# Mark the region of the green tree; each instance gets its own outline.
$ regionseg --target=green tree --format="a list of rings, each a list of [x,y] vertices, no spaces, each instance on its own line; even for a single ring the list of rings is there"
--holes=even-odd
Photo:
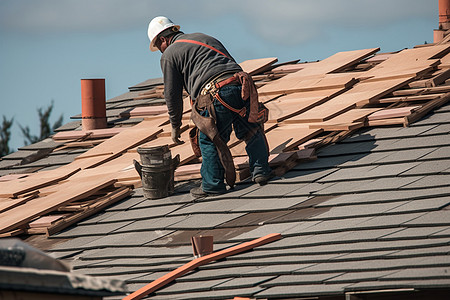
[[[25,145],[32,144],[42,140],[48,137],[52,134],[54,130],[62,125],[63,119],[63,115],[61,115],[55,123],[51,127],[49,119],[54,106],[53,100],[52,102],[46,109],[42,108],[38,108],[38,113],[40,125],[40,132],[39,136],[31,134],[29,126],[22,127],[20,124],[18,124],[25,139],[24,141]]]
[[[4,116],[3,115],[3,120],[1,125],[0,126],[0,157],[2,157],[10,153],[11,153],[11,149],[9,147],[9,143],[11,135],[11,127],[13,123],[13,118],[9,120]]]

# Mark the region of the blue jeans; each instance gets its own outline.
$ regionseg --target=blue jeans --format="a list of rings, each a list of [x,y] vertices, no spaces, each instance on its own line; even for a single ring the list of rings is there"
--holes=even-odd
[[[199,139],[199,143],[202,154],[202,164],[201,169],[202,183],[202,187],[205,192],[220,193],[226,191],[226,186],[224,182],[224,169],[220,161],[218,153],[216,148],[212,141],[204,134],[200,132]],[[230,140],[230,135],[234,127],[236,137],[241,140],[245,139],[250,131],[255,131],[260,125],[248,122],[248,113],[244,118],[223,106],[217,99],[214,99],[214,106],[216,114],[216,124],[222,140],[226,143]],[[250,168],[253,178],[258,175],[268,175],[271,171],[268,162],[268,149],[263,135],[259,129],[247,142],[245,149],[248,155]],[[219,92],[221,99],[234,108],[239,109],[245,106],[249,111],[250,101],[244,101],[241,97],[241,85],[228,85],[221,88]],[[209,116],[208,110],[201,112],[202,116]]]

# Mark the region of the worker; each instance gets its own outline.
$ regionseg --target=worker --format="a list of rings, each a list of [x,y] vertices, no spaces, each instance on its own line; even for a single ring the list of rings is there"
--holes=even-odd
[[[221,194],[227,191],[224,178],[232,188],[236,176],[230,152],[226,144],[230,139],[230,135],[233,129],[237,138],[245,141],[253,181],[261,185],[265,184],[273,176],[268,163],[268,145],[261,124],[253,120],[249,122],[249,115],[255,116],[252,101],[242,99],[242,93],[251,89],[252,97],[257,96],[256,88],[250,76],[242,70],[223,45],[216,38],[200,33],[184,34],[179,27],[166,17],[160,16],[151,20],[148,27],[148,36],[150,40],[150,51],[158,51],[162,53],[160,62],[163,75],[164,87],[164,95],[168,109],[169,117],[172,128],[172,138],[175,143],[180,143],[183,108],[183,87],[191,97],[191,103],[195,103],[191,117],[200,130],[198,137],[198,142],[202,158],[201,174],[202,178],[202,183],[200,187],[194,188],[190,191],[193,198],[203,198],[208,196]],[[207,125],[201,120],[208,120]]]

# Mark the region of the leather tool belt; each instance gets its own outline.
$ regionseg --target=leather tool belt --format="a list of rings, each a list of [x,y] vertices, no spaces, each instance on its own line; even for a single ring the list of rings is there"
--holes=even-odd
[[[208,137],[214,144],[218,152],[220,160],[225,170],[225,179],[227,183],[230,187],[234,186],[236,179],[236,175],[235,168],[232,156],[230,150],[225,142],[221,138],[215,122],[215,113],[214,108],[212,104],[212,97],[209,93],[205,95],[200,95],[194,103],[192,109],[191,115],[191,119],[198,129]],[[208,112],[213,116],[206,117],[199,114],[197,103],[199,101],[206,101],[211,103],[208,107]],[[196,149],[195,143],[196,142],[192,143],[192,137],[191,142],[193,147],[194,153],[198,154],[200,148]],[[193,130],[192,135],[198,135],[198,132],[194,133],[195,128]],[[210,99],[199,100],[205,97]],[[198,143],[198,136],[195,138]]]
[[[218,96],[219,89],[225,86],[231,84],[240,84],[235,76],[234,78],[234,73],[227,73],[219,76],[215,78],[206,84],[202,90],[201,89],[200,95],[197,100],[198,109],[202,110],[206,108],[211,104],[213,100],[208,97],[199,97],[209,94],[215,97]],[[223,104],[224,101],[218,100]]]

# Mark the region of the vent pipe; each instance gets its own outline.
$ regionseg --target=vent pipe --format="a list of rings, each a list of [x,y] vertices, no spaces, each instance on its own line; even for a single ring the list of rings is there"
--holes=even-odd
[[[450,29],[450,0],[439,0],[439,29],[446,30]]]
[[[106,112],[106,104],[105,83],[105,79],[81,79],[81,87],[82,109],[82,126],[83,130],[101,129],[107,127]]]
[[[441,42],[444,38],[448,29],[450,29],[450,0],[439,0],[439,28],[433,31],[434,36],[433,43],[437,43]]]

